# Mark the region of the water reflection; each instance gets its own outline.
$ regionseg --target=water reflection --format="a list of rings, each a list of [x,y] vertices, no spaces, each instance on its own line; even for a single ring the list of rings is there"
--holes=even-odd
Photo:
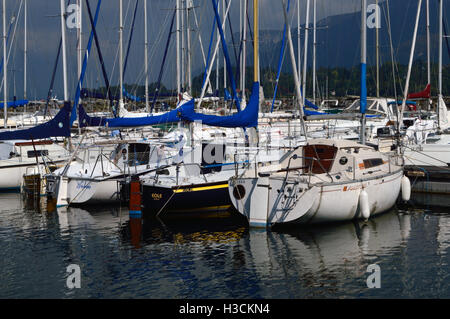
[[[24,203],[17,194],[0,195],[1,208],[0,229],[0,284],[4,289],[0,296],[19,297],[160,298],[285,298],[381,296],[390,297],[450,296],[448,264],[450,257],[450,217],[445,210],[416,209],[394,210],[366,222],[335,224],[326,226],[278,228],[271,231],[249,229],[245,220],[239,215],[202,219],[164,219],[130,218],[128,210],[117,207],[69,208],[47,212],[45,206],[40,212],[25,209]],[[83,273],[83,289],[69,292],[65,286],[67,264],[79,264]],[[367,265],[377,263],[382,268],[382,289],[366,289]]]
[[[428,207],[447,208],[447,210],[450,206],[450,198],[449,194],[442,194],[422,193],[418,193],[414,192],[411,197],[410,204],[415,205],[413,206]]]

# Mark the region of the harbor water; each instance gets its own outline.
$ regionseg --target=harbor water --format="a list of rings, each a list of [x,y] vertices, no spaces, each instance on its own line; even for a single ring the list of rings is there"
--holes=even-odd
[[[310,227],[288,227],[269,231],[249,229],[244,220],[235,214],[205,219],[154,219],[130,218],[127,209],[116,207],[70,208],[49,212],[44,202],[37,208],[29,208],[19,194],[0,194],[0,298],[156,298],[160,299],[203,298],[271,298],[450,298],[450,216],[448,207],[435,208],[430,197],[406,207],[398,207],[365,223],[359,222]],[[79,268],[79,287],[70,287],[71,265]],[[370,287],[373,264],[377,270],[378,287]]]

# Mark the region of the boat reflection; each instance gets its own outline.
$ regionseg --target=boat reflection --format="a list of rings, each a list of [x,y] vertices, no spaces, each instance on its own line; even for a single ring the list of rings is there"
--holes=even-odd
[[[414,192],[411,196],[411,204],[417,206],[430,208],[431,207],[443,207],[447,208],[450,207],[450,198],[449,194],[440,194],[426,193],[422,193]]]
[[[128,211],[123,212],[116,207],[105,207],[101,209],[96,208],[91,211],[75,207],[63,207],[55,209],[58,216],[60,230],[62,234],[72,231],[79,230],[95,230],[105,234],[115,234],[120,228],[120,226],[128,220]]]
[[[399,253],[401,247],[406,247],[411,230],[411,216],[407,214],[400,214],[395,210],[372,219],[367,222],[336,224],[317,227],[288,228],[278,229],[271,232],[250,229],[248,241],[240,247],[247,257],[245,262],[252,263],[253,268],[260,270],[259,276],[279,278],[280,282],[288,280],[294,285],[299,285],[306,288],[317,287],[327,287],[332,290],[323,289],[318,294],[336,293],[335,289],[350,278],[366,278],[365,273],[368,265],[382,261],[385,256],[392,256]],[[293,287],[292,291],[297,291]],[[295,295],[299,297],[303,295]]]
[[[131,241],[132,245],[139,248],[138,239],[141,239],[141,244],[146,245],[158,243],[169,243],[180,244],[200,242],[207,243],[216,243],[220,244],[237,242],[247,233],[248,229],[245,224],[245,220],[238,215],[231,215],[227,217],[213,217],[198,219],[171,219],[149,218],[130,218],[128,222],[124,224],[121,230],[122,239]]]

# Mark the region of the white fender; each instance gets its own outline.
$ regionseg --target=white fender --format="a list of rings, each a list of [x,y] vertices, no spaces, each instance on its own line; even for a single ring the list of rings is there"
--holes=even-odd
[[[359,206],[361,214],[362,217],[367,220],[370,216],[370,213],[369,200],[367,192],[363,189],[360,193],[359,198]]]
[[[407,176],[403,176],[401,182],[401,186],[402,200],[405,201],[409,201],[409,200],[411,196],[411,186],[409,178]]]

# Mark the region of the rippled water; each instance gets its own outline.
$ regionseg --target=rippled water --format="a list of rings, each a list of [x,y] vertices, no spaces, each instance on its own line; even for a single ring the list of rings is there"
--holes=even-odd
[[[450,216],[448,208],[406,208],[394,210],[364,223],[350,223],[309,228],[287,228],[270,231],[250,230],[239,216],[201,220],[153,220],[129,219],[127,210],[116,208],[93,208],[89,210],[74,208],[48,213],[44,206],[39,210],[26,208],[19,194],[1,194],[0,199],[0,298],[319,298],[340,297],[425,298],[450,298],[449,276]],[[78,264],[81,270],[81,289],[69,289],[66,284],[69,274],[65,269],[71,264]],[[366,281],[368,276],[367,266],[376,263],[380,268],[381,288],[368,289]]]

